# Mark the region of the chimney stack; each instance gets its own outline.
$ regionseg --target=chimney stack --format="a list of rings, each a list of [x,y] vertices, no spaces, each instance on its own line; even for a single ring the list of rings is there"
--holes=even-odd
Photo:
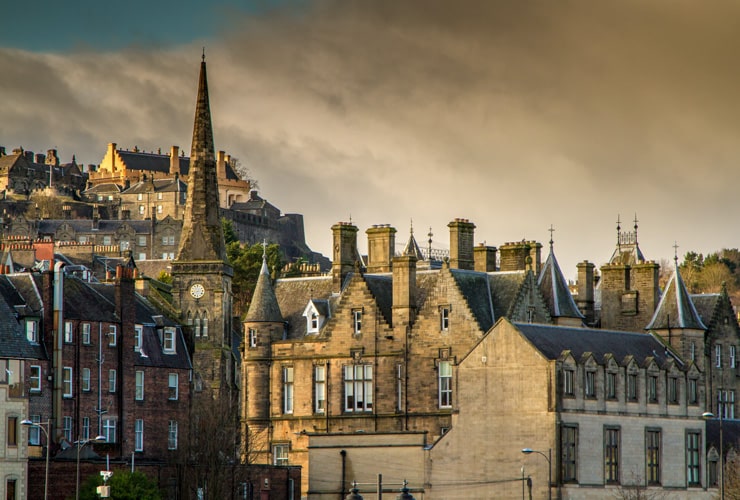
[[[474,257],[473,253],[474,241],[474,233],[475,225],[467,219],[456,218],[448,224],[450,231],[450,268],[464,269],[469,270],[474,269]]]
[[[496,271],[496,264],[497,248],[492,246],[486,246],[482,243],[474,248],[474,270],[482,272],[492,272]]]
[[[170,157],[170,170],[169,172],[171,175],[180,174],[179,150],[178,146],[173,145],[171,148]]]
[[[519,271],[531,269],[537,275],[541,267],[541,251],[542,245],[535,241],[523,241],[519,242],[512,242],[506,243],[499,248],[500,258],[500,271]]]
[[[395,253],[395,237],[396,229],[386,224],[381,225],[375,225],[366,231],[368,239],[368,254],[367,273],[386,273],[391,271],[393,258]]]
[[[226,179],[226,160],[224,151],[218,151],[217,156],[217,179]]]
[[[334,292],[339,293],[347,275],[353,271],[358,257],[357,244],[357,236],[358,228],[351,223],[345,222],[339,222],[332,226],[333,236],[333,260],[332,265],[333,287]]]
[[[595,265],[585,260],[577,264],[577,292],[576,303],[579,309],[584,316],[586,324],[592,324],[594,320],[594,271]]]
[[[393,276],[393,306],[392,319],[393,327],[395,328],[412,324],[415,319],[416,313],[416,268],[417,258],[412,255],[403,255],[393,259],[393,264],[392,268]]]
[[[40,164],[44,164],[45,162],[46,156],[43,154],[40,153],[35,155],[35,163]]]

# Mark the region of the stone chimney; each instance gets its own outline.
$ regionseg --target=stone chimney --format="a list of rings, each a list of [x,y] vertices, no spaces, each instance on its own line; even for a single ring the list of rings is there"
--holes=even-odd
[[[179,175],[180,173],[179,150],[179,146],[171,145],[170,160],[170,168],[169,173],[172,175]]]
[[[396,229],[386,224],[382,225],[375,225],[366,231],[368,239],[368,254],[367,273],[386,273],[391,271],[392,267],[392,262],[395,251],[395,237]]]
[[[496,271],[496,266],[497,248],[492,246],[486,246],[482,243],[474,248],[474,270],[482,272],[491,272]]]
[[[592,324],[594,320],[594,271],[595,265],[589,261],[584,261],[577,264],[577,294],[575,302],[581,312],[585,317],[586,324]]]
[[[24,157],[27,161],[32,162],[34,162],[34,153],[31,151],[25,151],[24,153]]]
[[[393,264],[392,268],[393,276],[393,314],[392,322],[394,328],[412,324],[415,319],[416,313],[416,268],[417,258],[412,255],[403,255],[393,259]]]
[[[519,242],[512,242],[506,243],[499,248],[500,258],[500,271],[519,271],[531,268],[534,273],[538,274],[541,267],[541,251],[542,245],[535,241],[523,241]]]
[[[4,146],[0,146],[0,157],[6,156],[6,148]]]
[[[217,179],[226,179],[226,160],[224,151],[218,151],[217,156]]]
[[[337,293],[341,291],[341,288],[347,275],[354,270],[358,255],[357,246],[357,236],[358,228],[351,223],[345,222],[340,222],[332,226],[333,238],[333,260],[332,265],[333,287],[333,291]]]
[[[467,219],[456,218],[448,224],[450,231],[450,268],[465,269],[470,270],[474,269],[474,257],[473,253],[474,241],[474,233],[475,225]]]
[[[40,164],[44,164],[46,159],[46,155],[40,153],[35,155],[35,163]]]

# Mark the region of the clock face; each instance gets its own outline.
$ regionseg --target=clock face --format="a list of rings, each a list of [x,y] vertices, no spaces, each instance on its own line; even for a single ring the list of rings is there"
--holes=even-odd
[[[205,287],[201,284],[197,283],[193,285],[192,285],[190,289],[190,293],[194,298],[198,299],[204,296],[205,292]]]

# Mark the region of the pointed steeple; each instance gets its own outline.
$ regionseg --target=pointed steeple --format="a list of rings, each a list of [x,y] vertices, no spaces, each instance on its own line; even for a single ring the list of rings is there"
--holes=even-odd
[[[414,237],[413,230],[413,221],[410,228],[410,236],[408,241],[401,255],[408,256],[412,256],[416,257],[417,261],[424,261],[422,253]]]
[[[551,233],[555,230],[551,227],[550,251],[546,261],[540,272],[537,282],[539,288],[549,307],[550,313],[557,322],[557,318],[574,318],[580,321],[585,318],[578,308],[570,291],[564,276],[560,268],[554,253],[554,244]]]
[[[219,214],[219,201],[217,173],[208,90],[205,56],[201,63],[190,160],[187,195],[183,226],[177,260],[184,261],[226,261],[225,244]]]
[[[674,259],[674,272],[665,289],[658,306],[650,322],[645,328],[646,330],[683,329],[708,330],[697,311],[680,274],[677,255]]]
[[[263,259],[261,269],[249,309],[244,322],[284,322],[274,290],[271,283],[269,272],[266,260],[266,245],[263,244]]]

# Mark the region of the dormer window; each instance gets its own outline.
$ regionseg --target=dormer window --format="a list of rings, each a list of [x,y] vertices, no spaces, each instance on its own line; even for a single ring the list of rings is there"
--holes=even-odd
[[[328,302],[325,300],[321,300],[311,299],[304,310],[303,315],[306,319],[307,323],[306,330],[306,334],[318,334],[329,316],[329,311]]]
[[[163,352],[166,354],[176,354],[175,333],[175,327],[165,327],[163,335]]]
[[[38,343],[38,322],[34,319],[26,319],[26,333],[28,341],[35,343]]]

